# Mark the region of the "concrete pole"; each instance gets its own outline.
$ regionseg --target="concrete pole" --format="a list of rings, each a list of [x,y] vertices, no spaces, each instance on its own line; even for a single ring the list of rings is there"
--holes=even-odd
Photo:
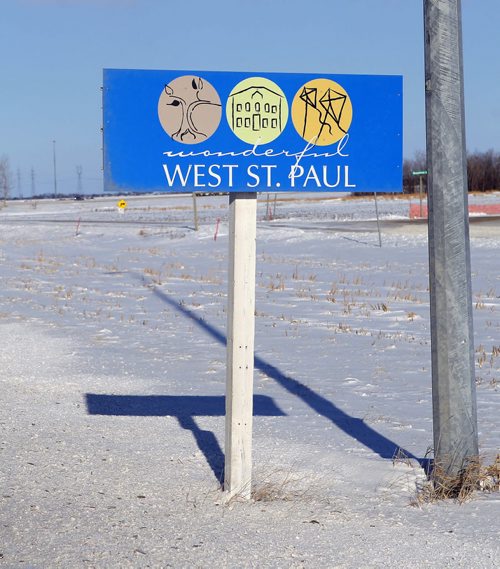
[[[478,455],[477,415],[476,406],[470,254],[465,139],[463,72],[460,0],[424,0],[426,121],[428,178],[430,296],[434,443],[435,464],[443,474],[454,476],[460,472],[469,459]]]
[[[230,193],[228,303],[226,413],[225,448],[225,471],[224,490],[231,496],[238,495],[243,498],[250,498],[251,493],[253,394],[255,309],[256,227],[257,203],[256,193]]]

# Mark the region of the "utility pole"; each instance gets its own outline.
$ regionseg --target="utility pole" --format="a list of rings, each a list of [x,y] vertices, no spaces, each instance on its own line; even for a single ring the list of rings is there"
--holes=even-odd
[[[426,123],[428,180],[429,232],[429,257],[433,409],[435,471],[438,481],[440,476],[458,476],[469,460],[478,456],[478,444],[474,360],[470,250],[465,141],[463,68],[460,0],[424,0]]]
[[[18,197],[22,199],[23,195],[22,196],[21,177],[21,172],[19,167],[17,170],[17,183]]]
[[[53,140],[53,162],[54,182],[54,197],[57,198],[57,184],[56,165],[56,142],[57,141]]]

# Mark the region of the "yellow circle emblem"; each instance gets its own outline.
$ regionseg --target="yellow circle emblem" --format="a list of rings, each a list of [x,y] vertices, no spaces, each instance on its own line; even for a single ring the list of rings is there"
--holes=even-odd
[[[310,81],[302,86],[297,92],[291,105],[291,115],[294,126],[300,136],[305,140],[319,146],[331,145],[341,139],[347,132],[352,122],[353,112],[351,100],[343,87],[334,81],[322,78],[318,78]]]

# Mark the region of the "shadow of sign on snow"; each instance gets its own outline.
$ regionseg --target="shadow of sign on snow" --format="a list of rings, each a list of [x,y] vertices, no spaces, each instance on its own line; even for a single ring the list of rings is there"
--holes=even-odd
[[[86,398],[87,411],[90,415],[135,416],[176,417],[181,427],[192,432],[198,446],[204,455],[218,482],[223,481],[224,463],[224,454],[214,434],[210,431],[201,429],[194,419],[198,416],[225,416],[225,396],[160,396],[112,395],[87,393]],[[270,397],[261,395],[255,395],[253,400],[254,416],[285,416]]]
[[[395,443],[366,424],[362,419],[353,417],[342,410],[330,401],[296,379],[284,374],[281,370],[256,355],[254,362],[256,368],[274,380],[286,390],[299,398],[311,408],[320,415],[328,419],[340,429],[377,454],[384,459],[392,459],[399,453],[404,453],[407,457],[416,460],[422,467],[427,468],[428,459],[420,459],[407,450],[402,448]],[[157,297],[190,319],[219,342],[225,345],[227,340],[224,334],[169,295],[154,286],[150,288]]]

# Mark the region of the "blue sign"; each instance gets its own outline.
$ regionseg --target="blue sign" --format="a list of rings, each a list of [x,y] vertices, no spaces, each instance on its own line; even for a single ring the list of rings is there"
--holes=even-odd
[[[106,191],[121,192],[268,192],[287,191],[322,192],[402,192],[402,76],[332,75],[192,71],[167,71],[106,69],[104,73],[103,98],[104,122],[104,183]]]

